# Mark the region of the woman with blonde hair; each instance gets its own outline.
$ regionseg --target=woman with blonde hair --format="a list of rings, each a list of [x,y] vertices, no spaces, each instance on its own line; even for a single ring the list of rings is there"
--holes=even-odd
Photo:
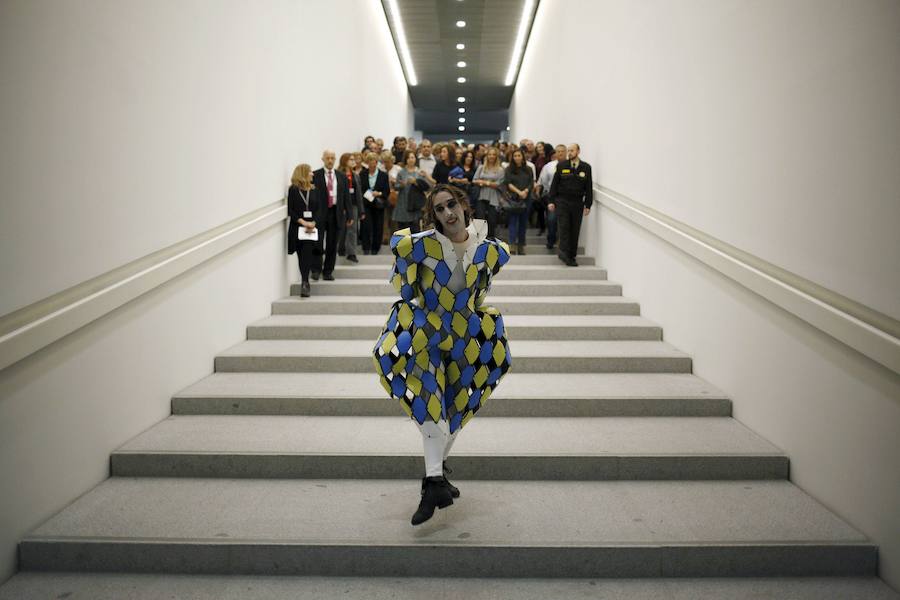
[[[501,166],[499,158],[500,152],[497,147],[491,147],[487,150],[484,163],[476,170],[472,184],[478,187],[476,213],[479,219],[483,219],[487,221],[489,237],[496,237],[496,230],[500,205],[500,188],[504,175],[504,170]]]
[[[317,242],[313,239],[298,239],[301,233],[310,234],[317,229],[314,217],[318,209],[318,203],[312,182],[313,172],[310,165],[303,163],[294,168],[287,199],[289,220],[288,239],[288,254],[297,254],[299,270],[301,277],[301,297],[310,297],[309,275],[313,262],[313,251]]]

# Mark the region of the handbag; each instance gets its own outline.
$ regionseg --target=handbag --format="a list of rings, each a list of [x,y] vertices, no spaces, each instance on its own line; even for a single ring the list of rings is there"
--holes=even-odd
[[[395,208],[397,203],[398,196],[398,192],[396,190],[392,190],[389,194],[388,199],[388,204],[389,204],[391,208]]]
[[[526,200],[521,199],[518,195],[510,193],[507,189],[502,189],[500,195],[500,201],[501,209],[510,214],[519,214],[524,213],[527,207]]]

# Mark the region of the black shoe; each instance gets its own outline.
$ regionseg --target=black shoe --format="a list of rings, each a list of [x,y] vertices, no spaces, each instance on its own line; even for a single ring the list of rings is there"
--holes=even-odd
[[[321,273],[319,272],[315,272],[315,271],[310,274],[311,279],[319,281],[318,280],[320,279],[321,275]]]
[[[561,261],[565,263],[568,261],[568,258],[561,253],[557,253],[557,258]]]
[[[428,520],[433,516],[435,508],[441,509],[449,506],[453,504],[453,499],[445,478],[442,476],[423,478],[422,483],[421,499],[418,507],[411,520],[412,525],[418,525]]]
[[[334,281],[335,279],[332,273],[326,273],[323,275],[323,279],[327,281]]]
[[[575,259],[568,258],[567,260],[566,258],[565,264],[570,267],[575,267],[579,266]]]
[[[444,477],[447,483],[448,489],[450,490],[451,496],[455,499],[460,497],[460,493],[458,489],[447,480],[447,475],[452,473],[452,469],[448,467],[445,460],[442,465]]]
[[[301,297],[310,297],[310,285],[308,281],[301,283],[301,294],[300,292]]]
[[[349,255],[348,257],[347,255],[347,260],[352,261],[350,262],[358,263],[359,261],[356,255]]]

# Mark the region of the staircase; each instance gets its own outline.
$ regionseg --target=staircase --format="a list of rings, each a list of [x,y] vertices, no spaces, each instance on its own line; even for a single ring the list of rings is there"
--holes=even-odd
[[[554,598],[603,596],[697,598],[709,597],[896,598],[877,577],[877,547],[790,482],[788,456],[731,417],[731,403],[722,392],[692,374],[691,358],[664,341],[660,326],[640,316],[639,305],[586,256],[578,268],[567,268],[532,235],[525,256],[514,256],[495,281],[488,301],[504,313],[514,365],[479,415],[462,431],[448,462],[463,496],[420,528],[410,526],[423,470],[421,437],[395,401],[388,399],[372,368],[371,350],[395,296],[388,282],[391,256],[360,257],[360,264],[340,263],[333,282],[312,282],[312,298],[291,297],[273,301],[272,315],[248,326],[246,340],[215,357],[215,373],[173,397],[172,415],[111,454],[111,477],[31,533],[20,543],[20,573],[0,589],[0,598],[99,598],[181,596],[220,598],[450,598]]]

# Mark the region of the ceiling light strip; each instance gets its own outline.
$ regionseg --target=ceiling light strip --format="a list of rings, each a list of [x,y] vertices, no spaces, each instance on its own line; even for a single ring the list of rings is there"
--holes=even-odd
[[[517,74],[523,54],[525,45],[526,37],[530,24],[535,5],[535,0],[525,0],[522,14],[511,60],[504,85],[509,86],[514,84]]]
[[[417,86],[417,80],[407,42],[398,5],[396,0],[386,0],[389,10],[390,18],[396,38],[399,55],[407,78],[408,85],[413,86]]]

